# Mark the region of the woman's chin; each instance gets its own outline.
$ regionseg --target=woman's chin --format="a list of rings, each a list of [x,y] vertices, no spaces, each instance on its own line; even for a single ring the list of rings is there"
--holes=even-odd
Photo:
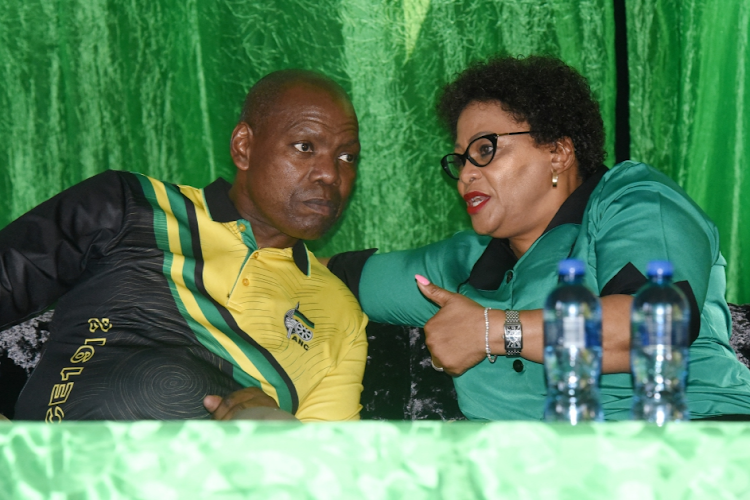
[[[494,228],[490,228],[485,224],[477,223],[476,224],[474,220],[472,220],[472,227],[475,232],[480,235],[489,235],[491,236],[494,231]]]

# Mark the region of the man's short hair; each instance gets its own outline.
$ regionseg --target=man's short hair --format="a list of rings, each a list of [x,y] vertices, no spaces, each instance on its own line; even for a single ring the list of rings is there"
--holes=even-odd
[[[251,129],[256,130],[264,125],[264,120],[272,114],[280,96],[288,89],[299,84],[306,84],[329,92],[336,97],[343,98],[345,102],[352,104],[346,92],[338,83],[326,76],[310,70],[294,69],[286,69],[270,73],[259,80],[248,92],[238,122],[247,123]]]

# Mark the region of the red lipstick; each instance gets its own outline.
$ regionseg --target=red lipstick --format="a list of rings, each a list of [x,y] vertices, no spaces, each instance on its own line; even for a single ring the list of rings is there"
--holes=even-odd
[[[491,198],[490,196],[484,193],[476,191],[471,191],[473,192],[466,193],[463,197],[467,204],[467,212],[471,215],[478,213],[486,204]]]

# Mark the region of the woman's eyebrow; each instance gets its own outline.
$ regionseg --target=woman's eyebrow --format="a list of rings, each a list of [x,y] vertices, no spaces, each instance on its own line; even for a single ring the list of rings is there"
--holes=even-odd
[[[493,132],[487,131],[483,131],[477,133],[468,140],[467,147],[469,142],[470,143],[474,140],[480,137],[493,134]],[[461,146],[457,143],[454,144],[454,149],[460,149]]]

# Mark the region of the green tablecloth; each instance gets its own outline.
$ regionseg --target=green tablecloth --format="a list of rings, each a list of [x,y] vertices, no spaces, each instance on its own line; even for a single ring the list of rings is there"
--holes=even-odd
[[[430,422],[405,423],[369,422],[328,424],[177,422],[142,422],[128,423],[66,423],[54,426],[34,423],[0,423],[0,498],[66,498],[221,499],[244,498],[279,499],[354,499],[435,498],[458,499],[502,498],[639,499],[662,498],[750,498],[750,423],[692,423],[659,428],[635,422],[572,427],[534,423],[452,423]]]

